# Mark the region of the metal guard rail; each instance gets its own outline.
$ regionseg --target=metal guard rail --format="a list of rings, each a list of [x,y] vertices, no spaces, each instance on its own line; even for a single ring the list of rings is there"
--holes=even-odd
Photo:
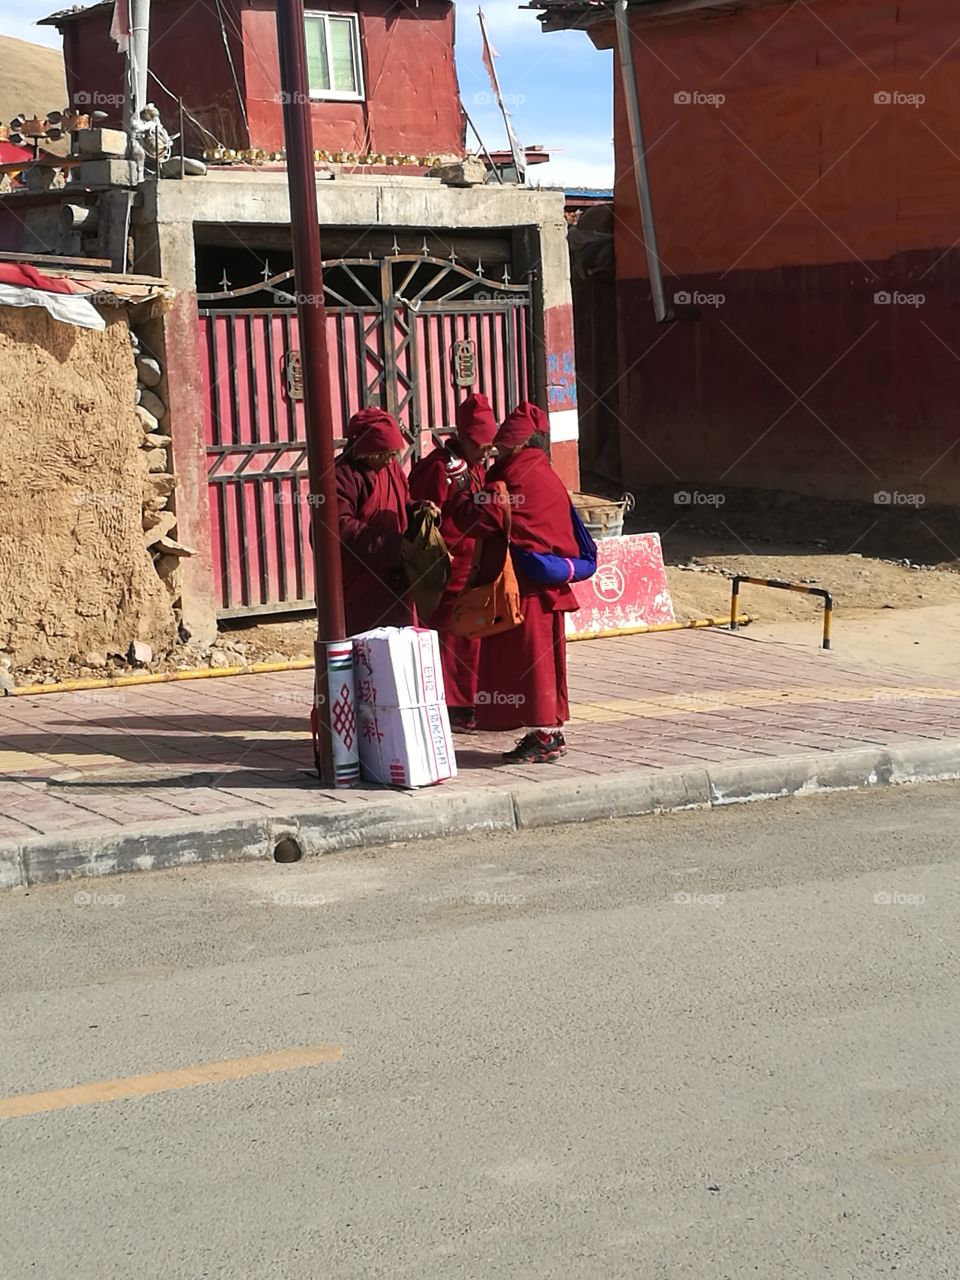
[[[824,602],[823,629],[822,646],[824,650],[831,650],[831,635],[833,604],[833,597],[826,589],[778,580],[736,575],[732,580],[731,608],[729,630],[736,630],[738,626],[740,584],[745,583],[812,595],[822,598]]]

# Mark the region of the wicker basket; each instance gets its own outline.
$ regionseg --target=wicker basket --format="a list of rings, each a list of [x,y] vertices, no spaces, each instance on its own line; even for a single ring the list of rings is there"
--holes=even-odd
[[[635,502],[633,495],[628,493],[619,501],[614,501],[597,496],[574,491],[572,496],[573,502],[588,530],[595,539],[618,537],[622,535],[625,515],[634,509]]]

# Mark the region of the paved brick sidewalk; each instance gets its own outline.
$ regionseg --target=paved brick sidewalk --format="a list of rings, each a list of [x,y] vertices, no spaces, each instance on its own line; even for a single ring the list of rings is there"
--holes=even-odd
[[[460,777],[439,790],[503,787],[521,779],[540,782],[646,768],[653,770],[960,737],[960,686],[939,688],[911,673],[852,666],[836,653],[797,650],[719,631],[664,633],[574,644],[569,647],[572,720],[567,733],[571,753],[557,765],[503,768],[497,756],[513,737],[489,735],[457,738]],[[306,717],[313,673],[306,671],[5,699],[0,710],[0,841],[72,833],[118,832],[130,826],[188,818],[303,811],[306,802],[319,808],[383,800],[384,789],[364,786],[338,793],[321,790],[314,779]]]

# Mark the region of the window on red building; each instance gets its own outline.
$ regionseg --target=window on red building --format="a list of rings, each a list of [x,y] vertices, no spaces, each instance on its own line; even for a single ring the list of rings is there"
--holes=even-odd
[[[363,100],[362,67],[360,53],[359,23],[357,16],[310,11],[306,16],[306,37],[309,79],[311,96],[318,99]]]

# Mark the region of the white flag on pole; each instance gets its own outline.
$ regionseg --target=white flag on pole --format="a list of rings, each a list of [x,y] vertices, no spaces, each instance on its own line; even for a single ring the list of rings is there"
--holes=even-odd
[[[495,57],[499,56],[490,43],[482,10],[478,8],[478,15],[481,31],[483,48],[482,59],[487,70],[496,99],[504,120],[506,131],[519,181],[523,183],[525,175],[525,157],[523,149],[514,131],[510,117],[504,102],[494,61]]]
[[[114,5],[109,37],[116,43],[118,51],[123,53],[127,52],[131,30],[130,23],[129,0],[114,0]]]

